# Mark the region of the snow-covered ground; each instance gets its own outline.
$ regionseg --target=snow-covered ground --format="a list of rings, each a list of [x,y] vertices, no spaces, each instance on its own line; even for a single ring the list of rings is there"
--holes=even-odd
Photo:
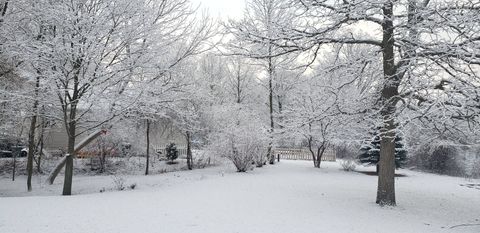
[[[114,233],[129,232],[148,233],[152,232],[178,233],[182,232],[227,233],[283,232],[287,233],[316,232],[356,233],[393,232],[405,233],[480,232],[480,190],[461,185],[475,183],[480,181],[401,170],[398,172],[408,176],[396,178],[398,207],[380,207],[374,203],[375,198],[377,178],[360,173],[342,171],[337,163],[324,162],[321,169],[315,169],[309,161],[283,161],[274,166],[270,166],[247,173],[235,173],[232,168],[223,166],[148,176],[124,176],[126,185],[137,183],[136,189],[118,192],[110,191],[114,187],[111,176],[77,176],[74,180],[74,191],[77,195],[61,197],[61,178],[52,186],[45,186],[39,179],[35,183],[35,191],[31,194],[24,193],[24,178],[20,176],[16,183],[3,178],[0,184],[0,220],[0,233],[30,232],[53,233]],[[37,195],[24,197],[4,197],[16,195]],[[100,188],[108,191],[100,193]]]

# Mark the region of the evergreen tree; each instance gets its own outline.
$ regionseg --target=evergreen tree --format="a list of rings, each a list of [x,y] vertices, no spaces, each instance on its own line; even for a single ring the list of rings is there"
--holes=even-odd
[[[371,141],[361,147],[360,152],[359,159],[360,163],[368,165],[376,165],[377,167],[376,169],[378,174],[379,169],[378,164],[380,156],[380,137],[376,132]],[[397,134],[395,140],[395,164],[396,168],[400,168],[404,166],[406,162],[407,158],[407,152],[403,144],[403,138]]]
[[[168,159],[173,163],[174,160],[178,158],[178,151],[176,147],[175,143],[170,143],[166,148],[166,155],[167,159]]]

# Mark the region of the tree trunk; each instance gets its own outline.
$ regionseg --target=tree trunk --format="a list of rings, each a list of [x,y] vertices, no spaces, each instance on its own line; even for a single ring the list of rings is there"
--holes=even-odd
[[[40,144],[39,155],[37,163],[37,172],[41,174],[42,173],[41,166],[41,161],[43,153],[44,144],[44,140],[45,126],[44,118],[42,118],[42,122],[40,138]]]
[[[308,148],[312,156],[312,160],[313,160],[314,167],[317,167],[317,159],[314,151],[313,150],[313,146],[312,144],[313,138],[311,135],[308,139]]]
[[[379,166],[378,183],[376,203],[380,205],[388,205],[392,206],[396,205],[395,194],[395,182],[394,178],[395,164],[394,162],[395,158],[395,145],[394,141],[395,137],[395,125],[394,118],[396,101],[394,99],[397,95],[399,82],[398,77],[396,74],[394,58],[394,43],[393,12],[393,2],[386,2],[383,7],[384,20],[382,24],[383,32],[383,39],[382,43],[383,51],[383,59],[384,81],[381,95],[383,107],[381,113],[383,120],[383,126],[381,136],[380,153]]]
[[[69,123],[68,138],[68,142],[67,153],[65,159],[65,176],[63,190],[63,195],[71,195],[73,178],[73,157],[75,156],[75,152],[74,148],[76,136],[75,134],[76,132],[76,123],[74,119],[75,118],[71,119]]]
[[[75,155],[76,128],[77,124],[76,120],[77,102],[78,101],[77,97],[78,93],[77,92],[77,88],[74,88],[73,97],[70,103],[68,122],[66,122],[66,126],[68,138],[67,153],[65,159],[65,176],[62,195],[71,195],[73,178],[73,159]]]
[[[32,190],[31,179],[32,181],[33,167],[33,159],[35,148],[35,130],[37,117],[36,114],[32,117],[31,121],[29,133],[28,144],[27,167],[27,189],[29,192]]]
[[[65,176],[63,190],[62,195],[71,195],[72,186],[73,180],[73,155],[69,153],[67,153],[65,159]]]
[[[320,163],[317,156],[315,156],[314,165],[315,168],[320,168]]]
[[[27,189],[29,192],[32,190],[31,179],[32,181],[33,167],[33,160],[35,149],[35,134],[37,121],[37,117],[38,111],[37,113],[38,105],[38,95],[40,82],[40,78],[41,77],[37,76],[36,81],[34,95],[34,101],[32,109],[33,115],[31,119],[29,132],[28,143],[28,149],[29,149],[27,157]]]
[[[147,119],[146,122],[146,147],[147,145],[146,152],[146,166],[145,175],[148,175],[149,173],[149,163],[150,145],[150,134],[149,136],[150,128],[150,120]]]
[[[13,166],[12,173],[12,181],[15,181],[16,165],[16,153],[12,153]]]
[[[323,155],[326,148],[326,146],[325,145],[321,145],[317,150],[317,153],[316,166],[314,167],[319,168],[320,168],[322,160]]]
[[[277,122],[277,125],[279,129],[283,129],[284,128],[282,122],[283,122],[283,118],[282,113],[283,109],[282,96],[278,95],[277,96],[278,112],[278,121],[276,121],[280,123],[279,125]]]
[[[192,170],[193,168],[192,154],[191,145],[191,136],[189,131],[186,131],[187,150],[187,166],[189,170]]]
[[[267,151],[267,155],[269,160],[269,164],[274,164],[275,162],[275,158],[272,152],[273,142],[274,126],[273,105],[273,82],[274,70],[272,58],[270,57],[268,60],[268,65],[269,85],[268,83],[269,91],[269,105],[270,125],[270,140]],[[271,44],[269,47],[269,55],[271,55]]]
[[[8,3],[10,2],[7,0],[8,1],[4,1],[6,2],[2,4],[4,5],[0,5],[0,13],[1,17],[4,17],[8,8]],[[0,23],[1,22],[4,20],[0,19]]]

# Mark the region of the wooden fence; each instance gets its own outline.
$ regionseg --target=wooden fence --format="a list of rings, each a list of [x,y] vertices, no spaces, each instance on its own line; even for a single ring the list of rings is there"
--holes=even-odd
[[[280,155],[280,159],[291,160],[312,160],[312,156],[309,150],[305,148],[298,149],[290,148],[274,148],[273,152],[276,158],[279,154]],[[322,157],[322,161],[336,161],[336,154],[334,150],[332,149],[326,149]]]
[[[312,160],[312,156],[310,152],[307,148],[295,149],[297,148],[274,148],[273,151],[276,159],[279,154],[281,159],[290,160]],[[322,161],[336,161],[336,152],[332,149],[326,149],[322,157]],[[161,146],[154,146],[154,150],[160,157],[166,156],[166,150],[167,145],[163,145]],[[186,156],[187,152],[187,145],[176,145],[178,152],[178,156]]]
[[[166,147],[169,145],[168,144],[159,146],[158,145],[153,147],[155,153],[160,154],[160,156],[166,156]],[[178,156],[186,156],[187,152],[187,146],[185,145],[177,145],[176,143],[176,147],[178,152]]]

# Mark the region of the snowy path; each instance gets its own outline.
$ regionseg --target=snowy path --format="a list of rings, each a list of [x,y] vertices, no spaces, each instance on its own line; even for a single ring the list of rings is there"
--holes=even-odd
[[[66,197],[57,196],[7,197],[0,198],[0,233],[30,232],[47,233],[119,233],[123,232],[148,233],[152,232],[173,233],[187,232],[222,233],[244,233],[267,232],[277,233],[328,232],[366,232],[370,233],[381,232],[417,233],[434,232],[480,232],[480,225],[452,227],[461,224],[480,224],[480,190],[463,187],[459,184],[468,183],[465,179],[404,171],[409,176],[397,178],[397,199],[399,206],[395,208],[380,208],[374,202],[376,187],[376,177],[356,173],[340,171],[336,163],[324,163],[322,169],[314,169],[310,162],[283,161],[279,164],[256,170],[250,173],[242,174],[230,172],[224,173],[222,168],[215,168],[151,176],[147,178],[139,177],[128,178],[139,183],[135,191],[96,193]],[[80,178],[89,182],[87,176]]]

